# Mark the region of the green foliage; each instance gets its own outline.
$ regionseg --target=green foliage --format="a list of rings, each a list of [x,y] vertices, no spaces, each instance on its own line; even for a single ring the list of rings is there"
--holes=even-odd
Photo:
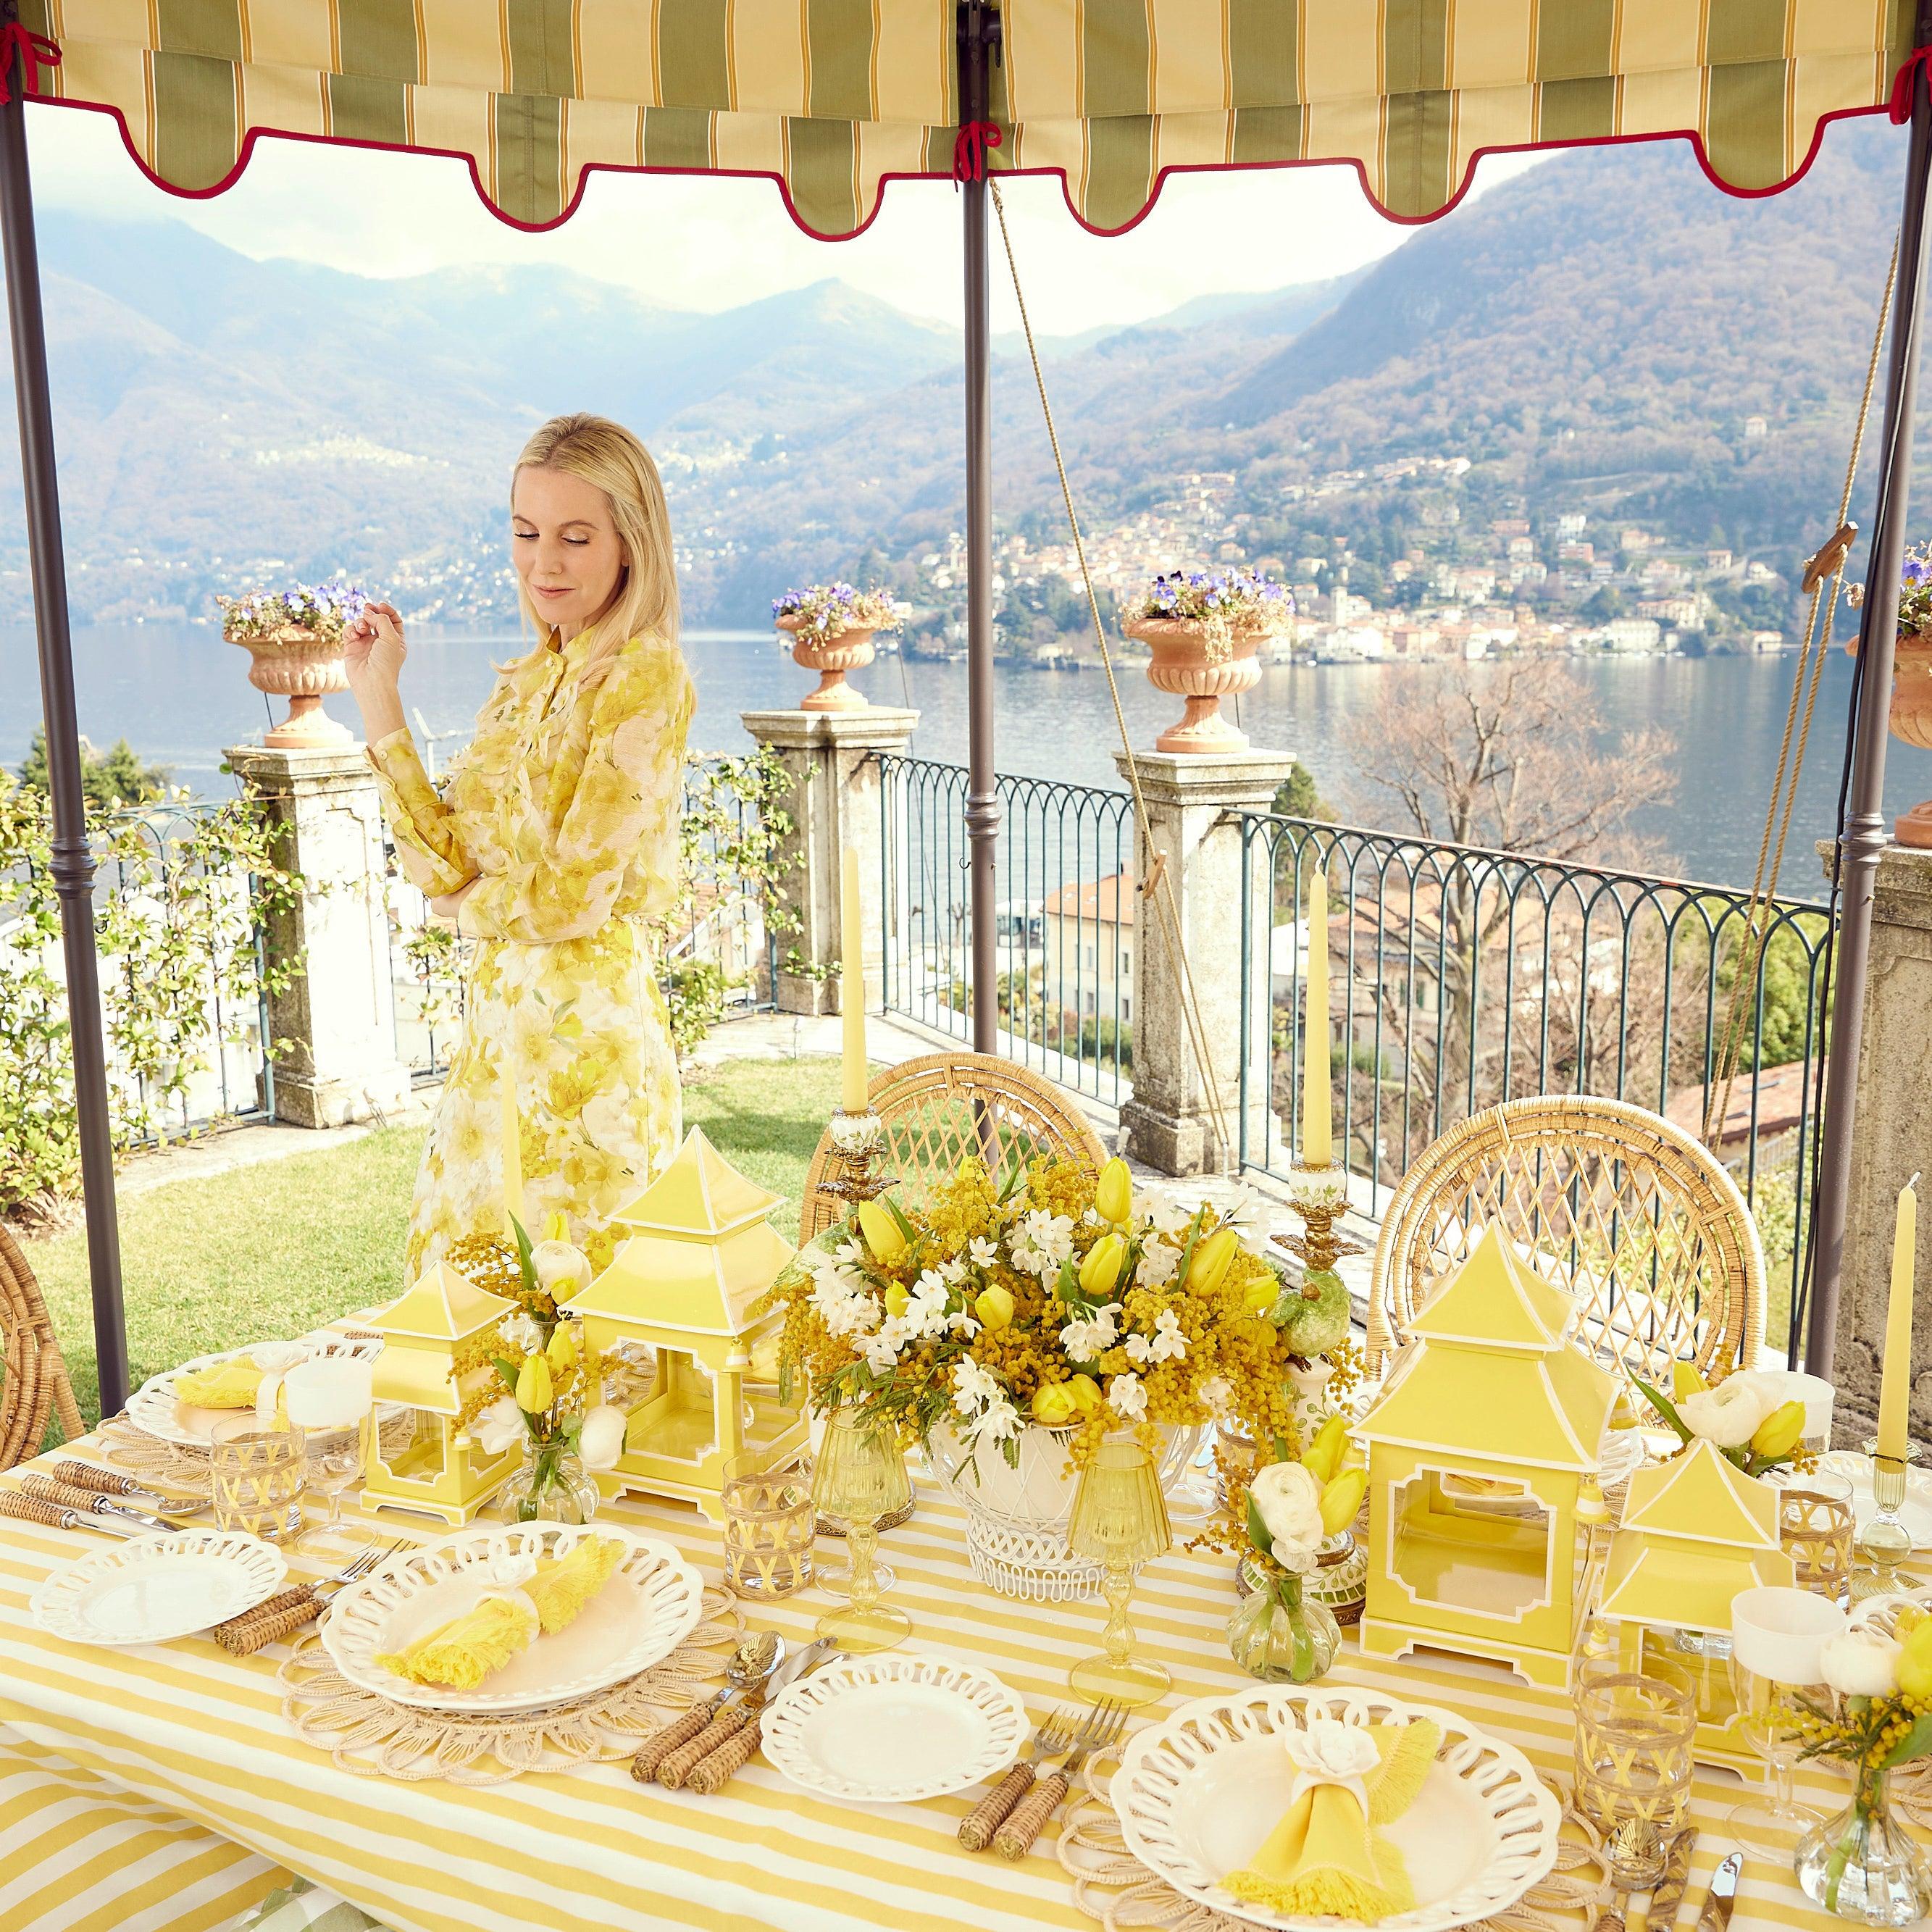
[[[248,1040],[264,992],[281,991],[299,970],[298,962],[266,967],[256,942],[256,922],[294,903],[301,881],[278,862],[278,832],[251,803],[238,800],[213,809],[170,817],[95,811],[88,818],[94,856],[111,888],[100,898],[95,933],[110,1063],[110,1126],[119,1150],[163,1136],[195,1076],[213,1066],[224,1046]],[[0,773],[0,1216],[50,1207],[77,1192],[80,1180],[77,1118],[64,972],[60,969],[60,910],[50,872],[52,826],[46,794]]]
[[[165,766],[142,764],[124,736],[105,754],[94,751],[84,738],[80,743],[82,790],[88,805],[103,811],[159,800],[166,794],[172,775]],[[20,784],[46,794],[52,790],[45,730],[37,726],[20,772]]]
[[[722,1018],[730,982],[722,968],[714,961],[691,960],[674,963],[665,970],[662,982],[670,1016],[672,1042],[679,1061],[682,1064]]]
[[[1822,946],[1826,922],[1822,914],[1798,914],[1775,926],[1762,949],[1762,959],[1754,978],[1762,988],[1762,1031],[1757,1018],[1760,1002],[1755,987],[1748,996],[1738,1064],[1741,1072],[1784,1066],[1824,1048],[1828,1032],[1829,1000],[1820,975],[1814,975],[1810,960]],[[1749,946],[1741,920],[1732,919],[1720,939],[1716,976],[1720,1028]]]
[[[1322,823],[1332,822],[1334,814],[1321,795],[1315,776],[1298,758],[1294,760],[1288,776],[1276,790],[1269,809],[1275,814],[1304,820]]]

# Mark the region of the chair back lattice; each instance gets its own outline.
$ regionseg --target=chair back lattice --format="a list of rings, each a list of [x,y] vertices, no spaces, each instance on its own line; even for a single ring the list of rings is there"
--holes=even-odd
[[[1098,1169],[1107,1156],[1098,1136],[1076,1105],[1046,1078],[998,1056],[953,1052],[905,1061],[874,1077],[868,1088],[868,1102],[880,1116],[885,1137],[884,1169],[898,1178],[896,1198],[908,1207],[922,1204],[968,1156],[979,1155],[995,1174],[1016,1152],[1023,1160],[1043,1155],[1070,1158]],[[801,1242],[811,1241],[842,1217],[845,1204],[824,1188],[847,1171],[828,1134],[822,1137],[808,1172],[801,1217]]]
[[[1765,1267],[1760,1239],[1742,1196],[1727,1172],[1695,1138],[1660,1115],[1627,1102],[1588,1096],[1537,1096],[1504,1102],[1459,1124],[1424,1151],[1391,1196],[1378,1240],[1370,1286],[1366,1356],[1372,1372],[1404,1339],[1418,1305],[1473,1247],[1486,1225],[1498,1222],[1528,1262],[1570,1291],[1582,1306],[1576,1337],[1608,1368],[1667,1382],[1672,1361],[1692,1361],[1707,1374],[1732,1362],[1753,1367],[1763,1336]]]
[[[57,1413],[66,1438],[74,1440],[86,1432],[66,1369],[36,1277],[17,1244],[4,1226],[0,1226],[0,1469],[10,1468],[40,1453],[50,1415]]]

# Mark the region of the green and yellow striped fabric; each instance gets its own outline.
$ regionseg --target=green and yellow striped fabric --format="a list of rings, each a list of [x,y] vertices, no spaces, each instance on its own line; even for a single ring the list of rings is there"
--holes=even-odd
[[[115,111],[139,160],[167,187],[205,194],[227,184],[258,133],[370,143],[464,156],[490,206],[510,221],[541,227],[566,217],[592,168],[771,175],[808,230],[838,238],[864,226],[890,178],[950,174],[957,108],[952,0],[24,0],[22,18],[61,44],[63,63],[41,76],[41,98]],[[1169,169],[1352,162],[1376,202],[1400,219],[1426,220],[1453,201],[1483,149],[1695,134],[1712,174],[1738,191],[1772,190],[1802,169],[1826,118],[1881,106],[1911,45],[1910,0],[1006,0],[1004,61],[993,73],[998,169],[1062,173],[1073,211],[1092,228],[1118,230],[1143,214]]]

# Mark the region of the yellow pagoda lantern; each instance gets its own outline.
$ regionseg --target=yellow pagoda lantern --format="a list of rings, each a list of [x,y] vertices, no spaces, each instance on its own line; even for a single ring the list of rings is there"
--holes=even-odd
[[[1491,1225],[1466,1258],[1416,1312],[1408,1343],[1354,1435],[1367,1447],[1371,1505],[1370,1557],[1360,1640],[1365,1654],[1396,1658],[1419,1645],[1504,1660],[1532,1684],[1567,1688],[1576,1621],[1579,1490],[1598,1468],[1599,1444],[1619,1389],[1616,1379],[1567,1339],[1576,1310],[1570,1296],[1526,1264],[1499,1229]]]
[[[408,1414],[408,1434],[401,1437],[394,1420],[388,1425],[388,1449],[371,1414],[363,1501],[368,1509],[387,1508],[434,1514],[454,1527],[468,1522],[522,1460],[521,1445],[490,1456],[458,1423],[464,1402],[492,1379],[493,1340],[500,1323],[517,1312],[515,1304],[482,1289],[443,1262],[425,1271],[400,1299],[368,1319],[385,1343],[373,1367],[373,1394],[377,1406],[399,1405]]]
[[[608,1494],[632,1490],[692,1501],[713,1522],[723,1520],[720,1496],[727,1460],[748,1447],[782,1453],[805,1444],[803,1402],[783,1405],[770,1387],[748,1388],[754,1349],[768,1342],[783,1318],[776,1309],[754,1321],[748,1312],[795,1254],[766,1218],[780,1199],[733,1168],[698,1129],[692,1129],[672,1162],[614,1219],[626,1232],[604,1270],[564,1305],[584,1322],[586,1347],[606,1352],[627,1343],[652,1352],[656,1374],[630,1412],[625,1452],[614,1470],[598,1478]]]
[[[1692,1750],[1697,1760],[1756,1774],[1761,1760],[1731,1729],[1736,1711],[1727,1662],[1728,1639],[1732,1601],[1740,1592],[1762,1586],[1792,1586],[1796,1564],[1780,1544],[1778,1492],[1772,1486],[1741,1471],[1708,1441],[1700,1440],[1666,1463],[1640,1469],[1630,1479],[1620,1526],[1612,1534],[1596,1615],[1616,1623],[1619,1667],[1636,1672],[1659,1657],[1694,1680],[1700,1721]]]

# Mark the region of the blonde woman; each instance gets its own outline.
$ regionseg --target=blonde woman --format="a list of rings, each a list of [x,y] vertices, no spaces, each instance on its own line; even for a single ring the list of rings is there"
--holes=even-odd
[[[440,793],[430,785],[406,728],[398,686],[406,647],[394,607],[373,602],[349,634],[346,663],[404,869],[460,932],[476,940],[461,1033],[430,1133],[415,1192],[404,1274],[412,1280],[457,1239],[503,1226],[505,1085],[514,1096],[525,1208],[533,1240],[558,1209],[599,1267],[609,1254],[610,1215],[676,1149],[682,1112],[666,1010],[654,976],[648,925],[672,908],[676,893],[683,752],[694,692],[678,644],[678,602],[665,500],[652,459],[631,433],[599,417],[575,414],[546,422],[520,453],[511,490],[512,553],[523,611],[538,637],[530,653],[504,669]]]

